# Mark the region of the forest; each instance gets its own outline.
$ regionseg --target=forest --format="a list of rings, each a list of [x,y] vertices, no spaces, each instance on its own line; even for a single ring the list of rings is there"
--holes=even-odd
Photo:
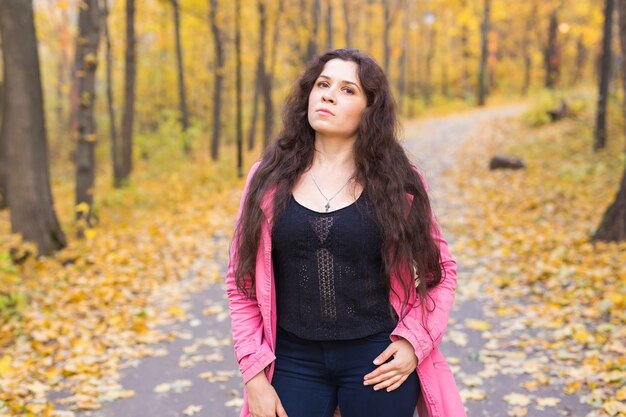
[[[158,326],[190,318],[184,298],[220,281],[245,173],[281,129],[282,102],[308,62],[323,51],[348,47],[362,50],[374,57],[387,74],[405,130],[405,140],[426,135],[416,123],[431,119],[445,125],[447,116],[504,108],[518,102],[524,109],[498,127],[478,127],[477,139],[468,139],[447,176],[460,189],[455,219],[443,225],[455,238],[454,250],[475,276],[483,274],[485,292],[503,300],[506,289],[549,310],[534,313],[556,318],[545,326],[552,332],[571,324],[570,332],[558,333],[553,341],[555,367],[574,361],[581,371],[554,372],[551,382],[536,376],[535,384],[562,387],[544,398],[543,407],[557,406],[561,397],[581,394],[589,416],[626,416],[626,203],[626,0],[150,0],[0,0],[0,397],[0,416],[65,416],[102,407],[102,403],[134,396],[134,391],[120,387],[118,371],[122,360],[156,355],[150,346],[177,338]],[[523,156],[528,168],[491,175],[483,160],[499,152]],[[507,407],[488,415],[526,416],[528,396],[506,398]],[[537,285],[585,305],[575,313],[555,299],[535,298]],[[478,382],[470,379],[462,396],[467,404],[485,399]],[[464,322],[468,331],[489,332],[495,325],[487,320]],[[564,339],[607,357],[601,360],[558,344]],[[212,303],[203,312],[208,319],[218,319],[224,308]],[[532,213],[527,230],[509,228]],[[237,398],[222,401],[230,411],[240,405]],[[52,391],[72,393],[60,401],[50,398]],[[504,321],[503,304],[490,306]],[[480,262],[494,261],[488,274]],[[184,415],[195,415],[199,409],[186,408]],[[565,239],[551,246],[541,246],[561,237]]]

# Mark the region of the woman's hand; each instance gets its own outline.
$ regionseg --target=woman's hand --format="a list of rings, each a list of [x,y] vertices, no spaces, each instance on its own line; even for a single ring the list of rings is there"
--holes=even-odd
[[[364,380],[364,385],[374,385],[374,390],[386,388],[387,393],[396,389],[408,378],[412,372],[415,372],[418,362],[414,349],[408,341],[400,337],[398,340],[390,344],[378,357],[374,359],[374,365],[382,364],[369,374],[365,375]],[[392,355],[394,359],[387,363],[385,363]]]
[[[252,417],[288,417],[273,386],[269,382],[264,372],[262,371],[246,382],[246,387],[248,394],[248,405]]]

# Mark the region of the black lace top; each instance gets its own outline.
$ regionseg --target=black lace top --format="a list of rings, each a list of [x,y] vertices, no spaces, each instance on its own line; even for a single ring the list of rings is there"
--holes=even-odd
[[[364,190],[356,202],[346,207],[326,213],[316,212],[301,205],[291,196],[285,211],[276,221],[272,236],[272,257],[276,282],[278,326],[302,338],[310,340],[343,340],[364,337],[394,327],[396,320],[392,315],[384,279],[381,254],[381,236],[377,225],[368,210],[368,200]]]

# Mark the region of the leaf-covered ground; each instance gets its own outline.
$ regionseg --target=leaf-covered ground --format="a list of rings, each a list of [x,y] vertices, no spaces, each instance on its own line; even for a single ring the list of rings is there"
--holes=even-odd
[[[531,129],[520,122],[511,122],[492,129],[485,128],[462,148],[456,165],[450,174],[460,191],[445,217],[445,224],[455,237],[452,250],[460,265],[466,267],[459,288],[460,298],[476,296],[483,299],[486,320],[465,320],[459,328],[480,331],[487,345],[475,354],[484,367],[477,375],[464,377],[459,382],[465,402],[486,400],[488,380],[502,373],[521,374],[527,377],[516,386],[506,387],[511,392],[503,398],[508,403],[507,416],[536,415],[528,410],[558,410],[559,395],[544,398],[536,393],[544,387],[556,388],[564,394],[579,398],[594,410],[587,416],[626,416],[626,243],[591,243],[590,238],[607,206],[613,200],[624,165],[623,136],[617,131],[611,132],[609,149],[596,154],[591,151],[591,116],[581,117]],[[515,155],[525,160],[528,168],[518,171],[488,171],[489,158],[495,154]],[[446,338],[450,343],[467,344],[467,334],[452,326]],[[562,410],[558,415],[577,415]]]
[[[495,111],[488,110],[431,121],[431,130],[406,128],[406,136],[427,136],[435,131],[440,139],[428,142],[433,152],[413,148],[413,155],[439,155],[430,161],[436,168],[424,170],[436,195],[437,178],[444,167],[449,173],[441,180],[460,192],[446,195],[445,213],[438,211],[441,225],[451,238],[453,254],[463,269],[459,276],[459,301],[479,298],[483,317],[456,310],[443,344],[471,347],[471,357],[449,357],[466,405],[478,404],[483,416],[575,415],[562,404],[578,396],[594,410],[588,416],[626,416],[626,319],[626,244],[589,244],[589,237],[615,193],[623,165],[622,143],[613,139],[607,152],[590,153],[589,117],[531,128],[515,121],[487,129]],[[222,328],[227,323],[223,291],[214,286],[213,293],[189,306],[188,297],[223,279],[224,256],[243,182],[232,180],[234,172],[202,161],[182,163],[166,159],[141,165],[131,187],[119,191],[100,184],[95,192],[99,223],[82,243],[70,238],[70,247],[52,257],[13,265],[7,252],[15,237],[9,237],[8,212],[0,211],[0,416],[72,416],[74,411],[100,410],[102,416],[116,415],[116,408],[105,403],[118,399],[122,410],[148,410],[142,404],[158,404],[150,415],[177,410],[178,415],[236,415],[241,402],[239,378],[227,337]],[[72,184],[55,184],[55,201],[67,234],[72,234]],[[497,152],[523,157],[529,166],[523,171],[487,171],[488,157]],[[502,403],[489,403],[492,392],[486,387],[500,384],[499,376],[526,376],[512,385],[500,386]],[[220,385],[218,405],[198,379]],[[134,388],[121,384],[120,373],[140,375]],[[462,139],[471,126],[482,126],[470,140]],[[480,371],[470,372],[470,360],[481,365]],[[193,370],[195,379],[186,377],[184,370]],[[157,361],[143,368],[136,364]]]
[[[68,410],[98,409],[104,402],[135,395],[119,384],[119,368],[127,360],[160,354],[153,343],[173,340],[181,335],[163,331],[162,325],[184,319],[186,313],[180,302],[185,295],[221,279],[220,266],[214,258],[228,240],[242,184],[234,179],[233,170],[204,161],[181,163],[163,160],[159,171],[141,161],[131,187],[117,191],[104,184],[108,178],[104,172],[95,191],[99,224],[88,232],[86,241],[77,241],[72,235],[72,183],[55,183],[54,192],[56,205],[70,243],[68,247],[50,258],[30,259],[15,266],[9,256],[9,248],[16,245],[26,252],[28,245],[18,245],[19,237],[11,236],[7,210],[0,213],[0,416],[64,416],[47,397],[53,391],[72,393],[58,400]]]

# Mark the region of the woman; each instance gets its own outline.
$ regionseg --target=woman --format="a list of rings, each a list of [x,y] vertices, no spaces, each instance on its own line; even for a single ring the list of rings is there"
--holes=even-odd
[[[396,136],[398,125],[394,101],[385,74],[372,58],[354,48],[329,51],[311,62],[288,97],[283,110],[283,130],[250,171],[240,205],[226,279],[235,352],[245,385],[242,417],[331,417],[338,407],[343,417],[412,417],[416,409],[422,417],[461,417],[466,416],[452,374],[437,346],[441,342],[453,302],[456,283],[456,266],[430,208],[426,182],[408,159]]]

